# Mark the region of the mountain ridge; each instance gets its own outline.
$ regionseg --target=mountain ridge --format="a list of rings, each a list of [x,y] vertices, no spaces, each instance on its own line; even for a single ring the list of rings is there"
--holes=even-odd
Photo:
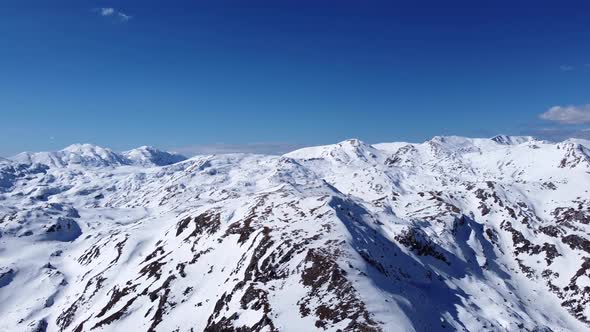
[[[110,149],[87,143],[82,144],[73,144],[68,146],[61,150],[48,152],[23,152],[7,159],[20,163],[28,164],[33,163],[47,164],[51,166],[62,167],[73,165],[100,167],[104,167],[108,166],[112,167],[128,165],[157,166],[163,166],[186,160],[187,158],[179,154],[163,151],[150,146],[143,146],[130,150],[118,153]]]
[[[146,145],[129,150],[116,152],[109,148],[89,143],[74,143],[60,150],[54,151],[41,151],[37,152],[25,151],[10,157],[0,157],[0,160],[24,161],[30,163],[23,156],[38,154],[47,154],[63,152],[79,152],[85,148],[89,151],[93,149],[113,153],[120,156],[124,156],[133,153],[147,152],[166,153],[186,158],[188,158],[178,153],[161,150],[155,147]],[[346,139],[335,144],[343,144],[347,142],[359,142],[357,143],[373,146],[380,146],[384,147],[389,145],[410,144],[420,144],[435,140],[444,139],[459,139],[487,141],[491,140],[499,144],[517,145],[534,141],[543,141],[531,136],[498,135],[488,138],[471,138],[463,136],[454,136],[435,136],[429,140],[421,143],[415,142],[389,142],[367,143],[359,139],[355,138]],[[570,138],[560,142],[576,142],[586,146],[590,145],[590,141],[583,139]],[[315,148],[331,146],[332,145],[320,145],[316,146],[309,146],[309,148]],[[286,154],[308,148],[304,147],[285,153]],[[544,141],[548,143],[561,143],[559,142]],[[199,155],[207,155],[216,153],[198,154]],[[154,165],[157,166],[165,166],[163,165]]]
[[[0,330],[117,331],[124,329],[152,331],[338,331],[430,331],[434,330],[549,331],[588,331],[590,322],[590,174],[590,159],[583,141],[552,142],[512,139],[497,140],[439,136],[422,143],[391,143],[369,144],[353,139],[326,146],[304,148],[279,156],[244,154],[203,155],[162,166],[127,164],[103,167],[100,163],[50,164],[10,162],[0,165],[0,283]],[[110,151],[84,146],[70,148],[82,157],[98,155],[101,160],[110,160]]]

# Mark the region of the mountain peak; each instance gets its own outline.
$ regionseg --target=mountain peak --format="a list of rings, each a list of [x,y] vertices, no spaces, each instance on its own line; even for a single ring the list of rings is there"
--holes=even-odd
[[[178,154],[163,151],[151,146],[142,146],[138,148],[121,153],[117,153],[110,149],[95,145],[86,143],[80,144],[72,144],[61,150],[49,152],[23,152],[11,158],[11,160],[26,164],[37,163],[44,164],[53,167],[81,166],[88,167],[113,167],[127,165],[150,166],[163,166],[186,160],[187,158]]]
[[[497,135],[493,137],[492,136],[491,140],[494,141],[499,144],[506,145],[517,145],[533,141],[537,140],[536,139],[536,138],[532,136],[519,136],[501,135]]]
[[[132,164],[147,166],[163,166],[173,164],[187,159],[185,156],[160,150],[152,146],[142,146],[135,149],[123,152],[122,155]]]
[[[126,164],[125,159],[110,149],[86,143],[87,144],[73,144],[59,151],[45,152],[23,152],[9,159],[26,164],[36,163],[43,164],[53,167],[63,167],[75,165],[90,167],[98,167],[117,166]]]
[[[342,145],[347,144],[356,147],[358,147],[365,144],[364,142],[356,138],[350,138],[352,139],[347,139],[339,143],[340,144]]]
[[[54,154],[56,157],[61,159],[66,164],[77,164],[85,166],[117,166],[126,164],[125,160],[119,155],[108,148],[104,148],[96,145],[86,143],[84,144],[73,144]]]
[[[331,161],[340,164],[344,164],[360,162],[371,162],[377,158],[377,150],[373,146],[358,139],[348,139],[335,144],[303,148],[286,154],[284,155],[296,159],[322,159]]]
[[[105,150],[111,150],[100,146],[88,143],[76,143],[68,146],[61,150],[62,151],[74,152],[79,151],[86,151]]]

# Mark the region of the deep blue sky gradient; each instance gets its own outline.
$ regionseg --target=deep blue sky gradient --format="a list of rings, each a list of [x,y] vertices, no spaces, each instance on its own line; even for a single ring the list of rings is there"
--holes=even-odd
[[[419,142],[436,135],[490,136],[497,133],[534,134],[548,125],[537,118],[552,105],[590,104],[590,1],[169,1],[137,0],[96,1],[80,0],[9,0],[0,2],[0,155],[7,156],[23,150],[54,150],[76,142],[89,142],[121,150],[145,144],[174,148],[221,143],[232,144],[283,143],[308,145],[330,143],[354,136],[369,142],[406,140]],[[126,22],[99,15],[95,8],[111,7],[133,17]]]

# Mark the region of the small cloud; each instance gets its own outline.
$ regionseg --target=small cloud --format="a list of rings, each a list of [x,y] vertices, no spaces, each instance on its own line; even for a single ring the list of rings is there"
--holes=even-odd
[[[574,67],[570,65],[561,65],[560,68],[560,70],[566,72],[575,70],[574,69]]]
[[[265,154],[270,155],[280,155],[297,149],[303,147],[303,145],[287,143],[260,143],[238,144],[233,144],[218,143],[214,144],[210,144],[196,145],[176,148],[171,150],[189,156],[193,155],[212,154],[243,153]]]
[[[114,8],[100,8],[100,14],[103,16],[111,16],[115,14],[115,12]]]
[[[133,17],[131,16],[126,14],[114,8],[110,7],[101,7],[103,8],[98,8],[94,10],[99,13],[100,16],[114,18],[122,22],[130,21],[129,20]]]
[[[120,20],[125,21],[127,21],[131,19],[132,17],[121,12],[118,12],[117,14]]]
[[[590,123],[590,104],[585,105],[577,106],[556,106],[552,107],[547,111],[541,114],[539,117],[544,120],[553,121],[562,124],[576,125],[577,124],[586,124]]]

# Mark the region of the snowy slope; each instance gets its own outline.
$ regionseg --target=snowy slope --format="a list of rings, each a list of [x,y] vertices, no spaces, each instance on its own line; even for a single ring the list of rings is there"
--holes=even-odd
[[[590,155],[587,141],[575,140],[553,143],[522,137],[499,136],[490,139],[438,136],[422,144],[386,143],[372,145],[353,139],[331,145],[306,148],[280,156],[233,154],[195,157],[188,160],[146,147],[119,154],[95,146],[75,145],[59,152],[21,154],[0,165],[0,331],[387,331],[590,331]]]

